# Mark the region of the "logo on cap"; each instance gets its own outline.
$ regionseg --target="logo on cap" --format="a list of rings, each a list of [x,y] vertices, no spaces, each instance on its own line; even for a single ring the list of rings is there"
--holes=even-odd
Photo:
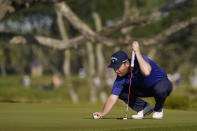
[[[118,60],[116,57],[111,57],[111,62],[113,63]]]

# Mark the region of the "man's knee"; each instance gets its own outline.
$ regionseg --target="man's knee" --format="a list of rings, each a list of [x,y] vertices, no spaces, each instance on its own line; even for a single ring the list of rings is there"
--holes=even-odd
[[[155,89],[154,96],[155,97],[161,99],[165,99],[168,95],[168,90],[166,89],[157,89],[156,91]]]
[[[172,84],[168,81],[170,80],[166,80],[159,82],[154,88],[153,93],[155,97],[164,98],[165,98],[170,95],[170,94],[172,90]]]

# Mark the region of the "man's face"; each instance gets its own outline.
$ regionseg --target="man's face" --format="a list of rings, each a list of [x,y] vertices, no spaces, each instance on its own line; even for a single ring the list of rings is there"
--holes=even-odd
[[[114,68],[114,70],[117,74],[119,77],[123,77],[124,76],[128,73],[129,67],[129,62],[128,61],[123,64],[118,68]]]

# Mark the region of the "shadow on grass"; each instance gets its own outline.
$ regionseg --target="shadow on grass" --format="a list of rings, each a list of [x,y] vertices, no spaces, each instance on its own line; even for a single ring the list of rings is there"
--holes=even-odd
[[[114,120],[129,120],[127,119],[132,120],[138,120],[138,119],[134,119],[130,118],[124,119],[124,117],[120,118],[111,118],[107,117],[109,118],[103,118],[100,120],[104,119],[108,120],[107,119],[111,120],[109,119]],[[90,117],[86,118],[83,119],[94,119]],[[151,118],[142,118],[145,119],[153,119]],[[139,120],[140,120],[141,119],[139,119]]]

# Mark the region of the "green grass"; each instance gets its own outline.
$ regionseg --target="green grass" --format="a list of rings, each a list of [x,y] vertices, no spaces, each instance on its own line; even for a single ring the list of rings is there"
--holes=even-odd
[[[164,119],[160,120],[155,120],[151,119],[151,115],[150,115],[144,119],[140,120],[129,119],[127,120],[120,120],[116,118],[124,117],[125,109],[125,104],[118,103],[108,115],[102,120],[96,120],[92,119],[91,114],[95,111],[100,111],[103,105],[101,104],[96,105],[90,104],[45,104],[41,103],[37,104],[29,103],[0,103],[0,131],[46,131],[85,130],[120,130],[149,131],[186,131],[197,130],[197,112],[193,111],[170,110],[164,109]],[[130,110],[129,112],[129,116],[135,113]]]
[[[79,96],[79,104],[73,105],[71,101],[68,92],[68,88],[66,88],[66,82],[64,78],[62,78],[63,84],[60,88],[52,91],[46,91],[42,89],[43,85],[50,83],[51,79],[51,76],[47,76],[35,78],[31,78],[32,82],[32,86],[29,88],[25,88],[22,84],[23,76],[10,76],[8,77],[1,77],[0,82],[0,102],[23,102],[21,103],[0,103],[0,131],[46,131],[81,130],[120,130],[131,131],[129,130],[138,131],[186,131],[197,130],[197,103],[196,90],[192,89],[187,86],[183,86],[173,91],[170,97],[166,100],[165,107],[167,108],[182,109],[180,110],[173,110],[165,109],[164,113],[165,113],[164,119],[160,120],[155,120],[151,119],[151,115],[142,120],[135,120],[131,119],[125,120],[120,120],[116,118],[125,117],[125,104],[118,102],[115,107],[110,114],[106,116],[104,120],[95,120],[91,118],[91,114],[96,111],[101,111],[104,105],[98,102],[97,104],[90,104],[89,99],[89,90],[87,82],[87,78],[85,79],[80,79],[77,77],[72,77],[72,82],[75,89]],[[154,106],[154,98],[145,99]],[[129,116],[135,113],[130,110],[129,112]],[[111,88],[107,89],[111,91]]]

